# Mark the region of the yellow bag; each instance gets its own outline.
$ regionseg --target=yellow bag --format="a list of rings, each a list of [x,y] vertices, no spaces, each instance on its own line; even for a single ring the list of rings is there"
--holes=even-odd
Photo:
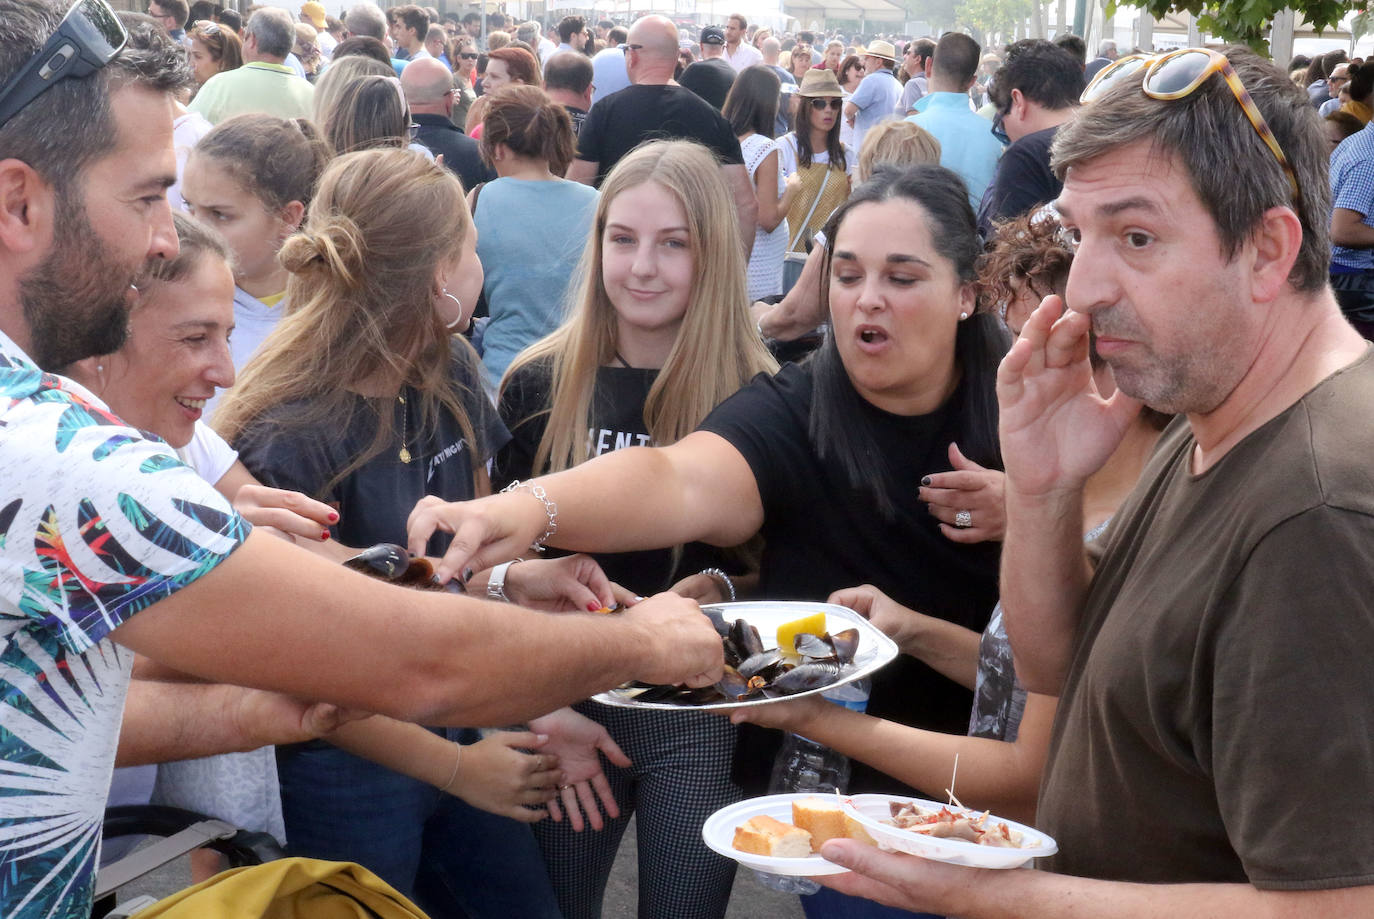
[[[303,858],[285,858],[254,866],[227,870],[208,880],[163,899],[136,914],[135,919],[282,919],[427,919],[426,914],[382,880],[358,864]]]

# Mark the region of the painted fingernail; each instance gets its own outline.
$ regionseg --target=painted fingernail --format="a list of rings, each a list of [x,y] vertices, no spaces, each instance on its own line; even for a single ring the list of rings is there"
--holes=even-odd
[[[463,570],[461,578],[462,582],[465,584],[473,577],[474,573],[473,568],[469,567]]]
[[[328,531],[322,531],[320,538],[323,541],[327,541],[330,535]]]
[[[328,519],[332,522],[337,522],[339,519],[339,513],[332,511],[328,515]]]
[[[592,612],[596,612],[602,608],[598,603],[593,601],[589,601],[586,605],[587,611]]]
[[[923,486],[931,486],[931,476],[923,476],[919,483]]]

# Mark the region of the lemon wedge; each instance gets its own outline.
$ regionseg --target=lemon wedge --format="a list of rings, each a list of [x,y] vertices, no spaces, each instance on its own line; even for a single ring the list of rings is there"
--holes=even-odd
[[[778,629],[777,634],[778,646],[785,654],[795,654],[794,637],[799,634],[809,634],[822,635],[826,633],[826,613],[819,612],[782,624]]]

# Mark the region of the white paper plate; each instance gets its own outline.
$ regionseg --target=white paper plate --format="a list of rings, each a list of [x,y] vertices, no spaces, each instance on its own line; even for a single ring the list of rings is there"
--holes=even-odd
[[[733,848],[734,833],[736,828],[754,816],[770,816],[790,825],[792,818],[791,803],[796,800],[827,796],[810,792],[773,795],[751,799],[722,808],[708,818],[702,829],[703,840],[709,848],[748,867],[778,875],[809,877],[845,873],[848,869],[826,860],[817,854],[804,858],[789,858],[773,857],[744,852]]]
[[[1018,868],[1035,858],[1051,855],[1058,851],[1056,842],[1045,834],[1030,827],[992,815],[987,818],[989,826],[1005,822],[1010,830],[1023,834],[1023,846],[1019,848],[1005,848],[982,845],[959,839],[933,837],[899,828],[881,821],[890,818],[889,802],[905,803],[913,802],[922,807],[939,809],[943,803],[922,799],[880,794],[860,794],[841,798],[842,809],[861,822],[882,848],[958,865],[987,868]]]
[[[841,679],[827,686],[775,698],[685,705],[668,702],[639,701],[633,698],[634,691],[612,690],[592,696],[594,700],[609,706],[662,710],[708,710],[762,705],[830,691],[839,686],[870,675],[896,657],[899,649],[890,638],[853,610],[833,604],[793,601],[746,601],[711,605],[702,608],[718,610],[728,623],[742,618],[758,629],[765,650],[778,646],[776,638],[778,626],[817,612],[826,613],[827,629],[831,634],[853,627],[859,630],[860,636],[852,669]]]

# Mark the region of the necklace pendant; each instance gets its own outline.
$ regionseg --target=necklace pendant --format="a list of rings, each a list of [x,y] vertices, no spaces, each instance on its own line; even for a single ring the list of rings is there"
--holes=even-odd
[[[412,461],[412,457],[408,449],[403,445],[399,452],[399,458],[403,464],[408,464]]]

